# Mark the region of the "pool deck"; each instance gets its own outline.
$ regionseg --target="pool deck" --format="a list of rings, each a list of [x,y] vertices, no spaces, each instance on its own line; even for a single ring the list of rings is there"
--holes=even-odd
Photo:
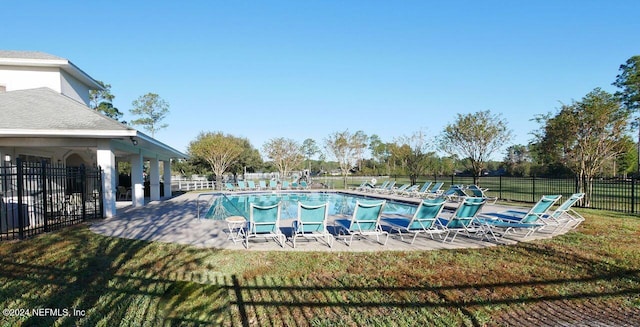
[[[130,202],[118,202],[117,217],[91,222],[90,229],[94,232],[105,236],[182,244],[206,248],[251,251],[312,251],[335,252],[407,251],[470,248],[480,248],[553,237],[554,235],[543,230],[529,237],[510,236],[499,241],[490,241],[458,235],[453,242],[442,243],[436,234],[434,241],[424,235],[419,235],[413,244],[402,240],[397,233],[391,233],[386,245],[379,244],[374,237],[370,237],[356,240],[349,246],[337,238],[331,249],[324,242],[311,239],[299,238],[294,249],[289,238],[283,247],[271,239],[251,239],[247,250],[241,241],[234,243],[229,237],[227,222],[202,219],[197,219],[197,209],[198,193],[188,193],[167,200],[150,202],[146,206],[133,208]],[[388,195],[380,195],[355,191],[336,190],[343,193],[361,194],[419,204],[420,199]],[[486,204],[482,213],[494,212],[517,208],[512,206],[494,205]],[[286,236],[291,233],[292,220],[283,220],[280,225]],[[455,208],[456,203],[446,203],[449,209]],[[443,216],[447,217],[448,213],[443,211]],[[336,217],[330,217],[330,224]]]

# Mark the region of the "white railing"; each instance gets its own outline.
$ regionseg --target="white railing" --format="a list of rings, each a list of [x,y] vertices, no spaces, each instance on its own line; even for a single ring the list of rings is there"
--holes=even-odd
[[[196,190],[215,189],[215,181],[199,180],[172,180],[172,191],[187,191]]]

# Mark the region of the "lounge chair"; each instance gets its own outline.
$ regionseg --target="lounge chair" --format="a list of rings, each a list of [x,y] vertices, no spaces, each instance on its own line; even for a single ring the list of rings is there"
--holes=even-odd
[[[471,233],[476,233],[484,231],[483,227],[474,223],[476,218],[487,201],[483,198],[473,197],[466,197],[450,218],[438,218],[439,227],[446,230],[446,234],[443,240],[445,242],[451,232],[455,232],[450,242],[453,242],[458,234],[462,232],[466,234],[469,237]]]
[[[301,181],[299,184],[301,189],[309,189],[309,186],[307,182],[305,181]]]
[[[400,194],[410,187],[411,184],[404,184],[402,185],[396,189],[392,189],[387,192],[390,194]]]
[[[376,193],[388,193],[392,190],[396,183],[396,181],[391,181],[383,188],[375,189]]]
[[[377,192],[377,191],[381,189],[385,189],[386,188],[390,181],[385,181],[379,186],[375,186],[369,189],[365,189],[365,191]]]
[[[246,189],[246,185],[244,181],[238,181],[237,184],[238,190],[241,191],[245,191]]]
[[[489,196],[485,193],[489,190],[478,187],[477,185],[470,185],[466,188],[472,193],[474,197],[481,197],[486,199],[488,203],[493,204],[497,203],[498,197],[495,197]]]
[[[497,240],[496,232],[503,237],[511,231],[525,231],[525,238],[545,226],[544,222],[540,220],[548,214],[548,210],[561,198],[561,195],[543,195],[539,201],[528,211],[509,210],[493,213],[485,213],[481,214],[479,219],[477,219],[477,223],[481,225],[485,228],[484,232],[491,235]]]
[[[327,230],[328,210],[329,203],[319,204],[321,205],[305,204],[298,201],[298,210],[297,219],[293,224],[293,234],[292,239],[293,247],[296,248],[296,238],[303,237],[307,238],[312,237],[316,239],[323,238],[329,247],[332,247],[334,238],[332,234]]]
[[[270,180],[269,183],[269,189],[274,190],[276,190],[278,185],[278,184],[276,180]]]
[[[468,196],[459,185],[452,185],[450,188],[439,195],[430,195],[430,197],[443,198],[449,201],[456,202],[460,202],[466,198]]]
[[[426,182],[420,189],[415,192],[411,193],[410,196],[421,197],[427,192],[432,183],[433,182]]]
[[[555,226],[554,233],[559,230],[576,228],[579,224],[585,220],[585,218],[574,210],[572,208],[575,204],[585,196],[585,193],[575,193],[568,199],[558,206],[551,214],[542,216],[542,222],[547,226]]]
[[[400,218],[384,218],[381,220],[393,230],[397,230],[402,240],[402,232],[414,234],[410,244],[413,244],[417,236],[421,233],[428,234],[433,240],[433,234],[441,234],[446,232],[446,230],[437,227],[436,220],[441,213],[444,207],[446,201],[443,199],[424,199],[418,206],[414,215],[410,218],[398,217]]]
[[[266,190],[267,188],[266,181],[264,180],[260,180],[259,183],[259,189],[262,190]]]
[[[289,190],[290,188],[289,182],[287,181],[282,181],[281,184],[281,190]]]
[[[436,183],[432,185],[431,189],[424,194],[425,197],[430,198],[434,198],[442,194],[443,192],[441,189],[444,184],[443,182],[436,182]]]
[[[410,195],[418,190],[420,186],[419,184],[415,184],[400,192],[398,192],[399,195],[410,196]]]
[[[255,182],[253,180],[249,180],[248,182],[247,180],[247,190],[251,191],[255,191],[257,188]]]
[[[228,182],[223,185],[225,185],[225,189],[228,191],[235,191],[236,189],[233,185],[233,184]]]
[[[259,237],[271,238],[277,241],[282,248],[286,239],[279,226],[281,211],[281,201],[273,205],[259,206],[253,203],[250,204],[249,221],[244,232],[245,247],[248,248],[249,239]]]
[[[378,242],[385,246],[389,236],[388,232],[384,231],[380,224],[380,220],[383,209],[387,201],[381,201],[373,203],[363,203],[357,200],[351,219],[336,219],[335,224],[338,229],[339,235],[344,238],[346,244],[350,246],[353,240],[354,236],[364,236],[375,235]],[[384,243],[380,242],[380,235],[386,235]]]

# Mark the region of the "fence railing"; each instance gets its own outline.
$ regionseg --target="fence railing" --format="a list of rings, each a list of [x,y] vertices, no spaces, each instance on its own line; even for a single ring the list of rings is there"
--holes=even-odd
[[[77,224],[90,218],[102,218],[103,209],[102,196],[101,168],[69,167],[48,164],[44,161],[40,163],[23,162],[18,158],[15,165],[3,165],[0,169],[0,240],[17,239],[27,238],[42,233],[60,229],[66,226]]]
[[[477,183],[483,188],[488,188],[488,196],[497,196],[500,200],[531,203],[537,202],[542,195],[559,194],[566,198],[575,193],[584,192],[580,187],[581,182],[576,178],[552,178],[530,177],[480,176]],[[595,179],[592,184],[592,190],[589,200],[589,208],[636,214],[640,214],[640,183],[638,179]],[[426,176],[418,179],[417,183],[423,184],[428,181],[433,182],[444,182],[443,189],[447,189],[452,185],[469,185],[474,184],[474,179],[470,176],[448,175],[450,176]],[[358,186],[363,180],[367,180],[372,177],[349,176],[348,181],[348,187]],[[409,178],[405,176],[393,176],[386,178],[378,178],[379,182],[389,179],[402,183],[408,183]],[[344,187],[342,182],[338,181],[336,189]],[[577,206],[585,206],[585,202],[578,202]]]

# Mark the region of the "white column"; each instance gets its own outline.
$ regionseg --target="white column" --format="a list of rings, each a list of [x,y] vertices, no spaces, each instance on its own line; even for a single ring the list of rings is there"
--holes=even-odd
[[[172,193],[171,188],[171,163],[170,158],[169,160],[163,161],[163,169],[164,191],[164,196],[167,198],[171,197]]]
[[[151,158],[149,162],[150,164],[149,176],[150,182],[150,201],[160,201],[160,181],[159,164],[159,160],[156,158]]]
[[[138,154],[134,154],[130,156],[131,170],[132,196],[132,206],[135,207],[144,206],[144,190],[143,167],[143,157],[139,152]]]
[[[96,158],[97,164],[102,170],[102,197],[104,210],[103,214],[105,218],[110,218],[116,216],[116,192],[117,174],[116,169],[115,156],[111,149],[110,142],[109,140],[100,140],[98,143]]]

